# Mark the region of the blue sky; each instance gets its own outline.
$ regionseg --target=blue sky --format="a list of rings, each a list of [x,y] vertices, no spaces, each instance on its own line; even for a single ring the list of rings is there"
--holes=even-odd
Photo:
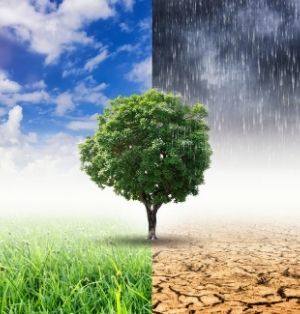
[[[96,115],[102,112],[112,98],[116,96],[142,92],[151,86],[151,0],[146,0],[0,0],[0,191],[0,215],[2,210],[31,211],[35,208],[39,211],[68,210],[73,211],[76,206],[94,200],[96,209],[106,196],[90,180],[80,169],[78,145],[86,136],[93,133],[96,126]],[[109,194],[109,204],[116,198],[113,194]],[[65,199],[65,205],[61,205]]]
[[[150,87],[151,73],[151,0],[66,0],[62,1],[38,0],[0,0],[0,125],[7,123],[10,111],[20,113],[16,121],[15,131],[41,139],[46,135],[60,133],[83,136],[92,132],[95,125],[95,114],[101,112],[110,99],[120,95],[126,95],[137,92],[141,92]]]

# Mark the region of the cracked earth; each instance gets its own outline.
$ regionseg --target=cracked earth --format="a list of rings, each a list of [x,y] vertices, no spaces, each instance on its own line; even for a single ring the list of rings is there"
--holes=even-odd
[[[179,228],[172,230],[166,234],[162,234],[159,240],[154,244],[153,253],[153,313],[187,314],[200,313],[212,314],[217,313],[236,314],[240,313],[251,314],[270,313],[274,314],[293,313],[300,313],[300,227],[276,227],[254,225],[250,226],[223,226],[190,227],[178,237]]]

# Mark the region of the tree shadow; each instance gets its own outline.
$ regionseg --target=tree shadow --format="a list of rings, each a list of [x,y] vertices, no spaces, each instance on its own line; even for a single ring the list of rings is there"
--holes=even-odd
[[[102,241],[108,245],[116,246],[121,247],[149,247],[151,243],[149,240],[147,240],[145,236],[139,235],[115,235],[117,236],[113,236],[105,238]]]
[[[177,247],[182,245],[186,245],[191,243],[191,238],[184,235],[164,234],[159,236],[157,240],[152,241],[147,239],[145,235],[118,235],[105,237],[101,240],[97,240],[97,242],[110,246],[121,247],[145,247],[168,248],[172,248]]]
[[[177,247],[182,245],[186,245],[190,243],[191,242],[191,238],[186,236],[187,235],[180,235],[168,234],[164,234],[160,236],[159,236],[157,240],[153,241],[151,241],[151,245],[152,243],[154,247],[159,248],[172,248]]]
[[[125,247],[129,246],[134,247],[151,247],[149,246],[158,247],[176,247],[189,244],[192,241],[189,237],[171,234],[165,234],[161,236],[156,240],[152,241],[147,239],[145,235],[119,235],[107,237],[100,241],[108,245],[121,247]]]

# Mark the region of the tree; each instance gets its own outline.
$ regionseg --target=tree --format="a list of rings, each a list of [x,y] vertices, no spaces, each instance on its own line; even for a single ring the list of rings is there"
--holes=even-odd
[[[123,196],[128,200],[138,200],[145,205],[148,219],[149,231],[148,238],[152,240],[156,239],[156,218],[157,212],[162,205],[171,202],[183,202],[189,194],[198,195],[198,186],[204,182],[204,171],[209,167],[211,151],[208,139],[208,127],[205,121],[208,113],[202,104],[196,104],[192,106],[185,105],[181,97],[171,94],[166,94],[153,89],[141,95],[134,95],[127,97],[119,97],[111,101],[110,105],[98,119],[98,127],[94,135],[87,138],[80,146],[81,162],[82,168],[100,188],[112,187],[117,194]]]

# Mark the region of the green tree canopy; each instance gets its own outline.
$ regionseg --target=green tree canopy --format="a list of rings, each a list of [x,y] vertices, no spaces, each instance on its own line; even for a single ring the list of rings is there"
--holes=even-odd
[[[80,146],[82,168],[101,189],[106,186],[113,187],[114,191],[129,200],[137,200],[143,202],[147,209],[148,217],[155,214],[155,224],[156,226],[156,213],[162,204],[172,202],[183,202],[189,194],[198,195],[198,186],[204,182],[204,171],[209,167],[211,151],[208,139],[208,127],[205,120],[207,112],[203,105],[197,104],[190,106],[186,105],[178,95],[166,94],[153,89],[141,95],[134,95],[127,97],[119,97],[111,101],[110,105],[98,119],[98,127],[94,135],[86,139]],[[155,227],[148,236],[155,237]],[[151,228],[149,220],[149,233]]]

